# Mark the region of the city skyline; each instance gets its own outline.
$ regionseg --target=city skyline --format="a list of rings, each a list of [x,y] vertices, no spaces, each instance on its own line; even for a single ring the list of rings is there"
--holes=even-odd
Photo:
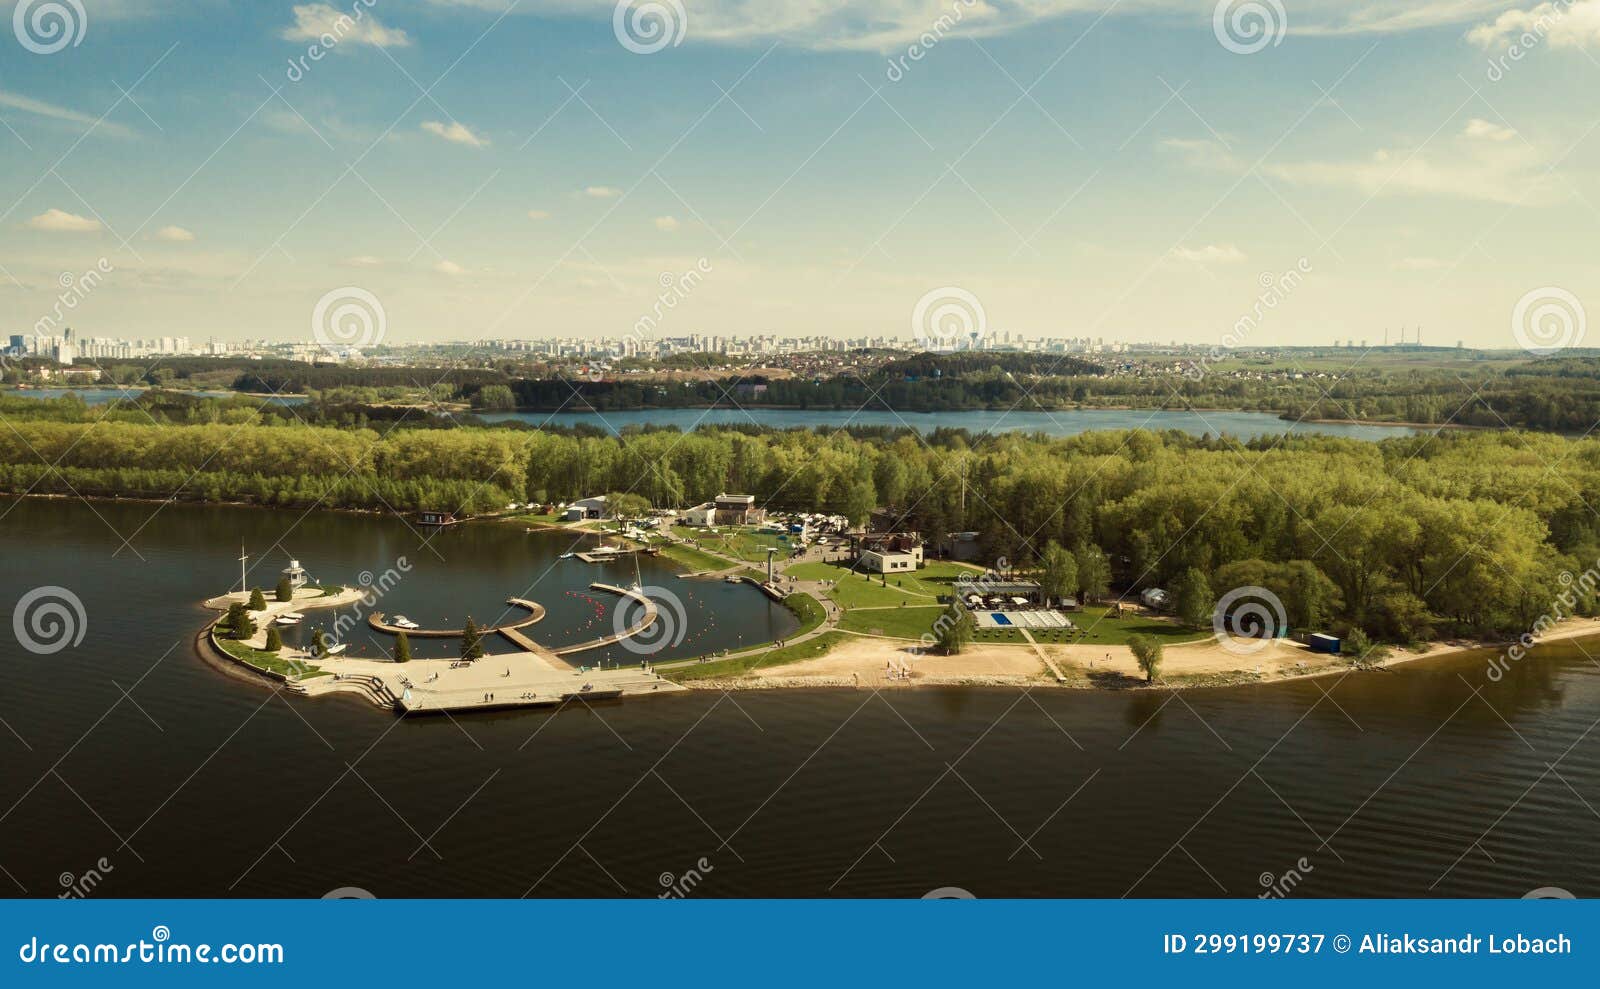
[[[1596,212],[1593,129],[1565,99],[1593,78],[1600,0],[1550,4],[1487,2],[1230,4],[1127,3],[822,3],[774,22],[747,3],[686,4],[663,38],[644,35],[616,3],[372,2],[230,6],[196,0],[155,5],[94,4],[65,40],[29,34],[26,17],[0,36],[0,278],[1,334],[32,334],[72,280],[99,273],[66,322],[87,338],[310,339],[319,302],[352,286],[381,302],[383,338],[397,344],[492,338],[625,337],[657,304],[665,282],[703,275],[653,326],[657,336],[911,337],[922,299],[955,288],[977,300],[986,333],[1219,345],[1259,303],[1266,280],[1303,275],[1237,345],[1319,345],[1423,325],[1430,344],[1511,349],[1521,300],[1554,287],[1581,306],[1600,296],[1580,238]]]

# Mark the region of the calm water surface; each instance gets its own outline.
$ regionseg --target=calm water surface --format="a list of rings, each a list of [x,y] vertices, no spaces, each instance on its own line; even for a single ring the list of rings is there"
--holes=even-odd
[[[1059,437],[1099,430],[1147,429],[1154,431],[1177,430],[1195,435],[1230,435],[1244,439],[1291,434],[1315,434],[1373,441],[1428,432],[1414,427],[1343,423],[1293,422],[1271,413],[1214,411],[1084,409],[1053,412],[960,411],[923,413],[876,410],[721,408],[717,409],[666,409],[595,412],[521,412],[481,413],[490,422],[517,421],[534,425],[589,426],[618,433],[629,426],[675,427],[688,432],[700,425],[751,424],[780,428],[879,426],[916,429],[927,434],[941,428],[966,429],[975,433],[1038,432]],[[5,392],[19,397],[54,398],[70,393],[79,395],[89,405],[103,404],[128,396],[118,389],[32,389]],[[308,401],[304,396],[284,395],[265,399],[276,404],[297,405]],[[184,392],[212,397],[226,397],[232,393]]]
[[[603,568],[562,564],[560,538],[480,524],[420,536],[396,519],[233,509],[4,501],[0,603],[6,612],[38,585],[70,587],[88,614],[82,644],[47,657],[21,649],[10,622],[0,622],[0,885],[8,895],[50,896],[104,858],[110,866],[96,896],[319,896],[337,887],[360,886],[379,896],[653,896],[692,868],[703,872],[696,896],[912,896],[953,885],[979,896],[1253,896],[1292,868],[1301,874],[1294,896],[1513,896],[1554,885],[1588,897],[1600,892],[1595,843],[1600,831],[1600,671],[1595,643],[1541,646],[1500,684],[1486,682],[1479,656],[1333,680],[1181,694],[979,689],[701,693],[564,711],[400,720],[353,699],[294,700],[221,676],[193,656],[190,637],[206,616],[194,602],[236,579],[239,542],[271,572],[290,551],[323,579],[347,582],[405,556],[414,567],[384,604],[426,623],[497,617],[504,596],[525,593],[553,608],[534,634],[547,641],[594,610],[578,596]],[[644,581],[693,592],[687,653],[741,637],[771,638],[793,620],[748,588],[681,581],[645,562]]]

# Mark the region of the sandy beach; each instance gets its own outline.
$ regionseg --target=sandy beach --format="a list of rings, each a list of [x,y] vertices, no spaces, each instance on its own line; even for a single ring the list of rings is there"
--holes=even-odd
[[[957,657],[918,654],[913,642],[869,636],[851,636],[823,657],[754,671],[742,677],[690,682],[687,686],[720,689],[768,689],[790,687],[854,687],[881,688],[960,685],[1039,686],[1087,689],[1222,685],[1283,680],[1345,672],[1351,667],[1344,658],[1315,653],[1293,640],[1230,639],[1225,643],[1212,638],[1165,647],[1161,680],[1149,685],[1127,646],[974,644]],[[1494,643],[1440,640],[1417,652],[1394,648],[1378,666],[1386,668],[1473,650],[1497,648]],[[1546,642],[1600,635],[1600,619],[1570,619],[1538,641]]]

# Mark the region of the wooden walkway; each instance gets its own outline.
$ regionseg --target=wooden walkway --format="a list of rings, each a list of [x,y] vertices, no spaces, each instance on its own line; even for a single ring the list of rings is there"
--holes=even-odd
[[[652,625],[659,618],[659,611],[655,602],[638,590],[600,583],[591,583],[591,589],[609,592],[635,601],[643,606],[644,611],[639,620],[631,627],[621,632],[591,640],[571,646],[550,650],[559,657],[604,647],[632,637]]]
[[[576,668],[546,647],[539,644],[521,632],[513,628],[498,629],[499,634],[524,651],[536,655],[554,668],[564,670],[575,670]]]
[[[540,621],[545,617],[546,609],[537,602],[518,598],[508,598],[506,604],[529,610],[529,616],[520,621],[480,629],[480,633],[484,635],[513,631],[528,627]],[[374,613],[369,616],[369,625],[375,630],[393,635],[403,631],[411,638],[461,638],[462,629],[439,630],[435,629],[406,629],[387,624],[383,613]]]

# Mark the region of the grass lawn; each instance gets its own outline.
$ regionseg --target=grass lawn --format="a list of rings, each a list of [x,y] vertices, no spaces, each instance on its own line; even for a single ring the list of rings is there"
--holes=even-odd
[[[728,561],[701,551],[691,546],[673,544],[671,545],[662,545],[661,550],[663,556],[687,567],[691,572],[727,570],[731,565]]]
[[[875,599],[870,601],[846,601],[830,594],[844,607],[855,607],[897,604],[903,599],[921,597],[934,600],[916,601],[912,603],[933,603],[939,596],[952,594],[956,576],[981,574],[982,570],[937,560],[912,573],[888,574],[888,586],[905,592],[901,596]],[[786,574],[801,580],[835,580],[844,583],[851,581],[863,582],[870,578],[874,584],[878,584],[878,576],[852,570],[848,564],[812,562],[792,566],[784,570]]]
[[[1212,633],[1209,629],[1199,630],[1189,629],[1170,620],[1143,614],[1128,614],[1121,618],[1107,617],[1109,608],[1094,606],[1070,616],[1083,634],[1059,641],[1070,643],[1079,643],[1091,645],[1125,645],[1133,634],[1147,634],[1166,644],[1194,641],[1209,637]]]
[[[808,593],[796,592],[785,597],[783,604],[800,620],[800,628],[792,635],[796,637],[818,628],[826,620],[826,612],[820,603]]]
[[[781,561],[788,558],[793,549],[793,543],[780,538],[777,533],[760,533],[753,527],[718,527],[719,532],[713,533],[706,529],[679,526],[674,528],[674,533],[684,538],[696,540],[720,553],[749,562],[766,563],[768,547],[777,549],[777,560]]]
[[[844,609],[922,605],[927,606],[938,603],[935,598],[907,590],[896,581],[906,582],[906,578],[890,576],[886,587],[873,575],[851,574],[845,570],[834,567],[834,576],[827,578],[838,582],[827,590],[827,595]]]
[[[277,654],[257,650],[244,643],[218,635],[217,640],[225,651],[235,658],[254,667],[291,678],[310,679],[331,674],[317,667],[306,665],[298,662],[286,661]]]
[[[931,606],[847,611],[840,621],[840,627],[850,631],[908,639],[920,639],[923,634],[931,632],[935,622],[945,609],[938,606]]]
[[[720,677],[740,676],[756,668],[768,668],[820,657],[828,653],[840,642],[851,637],[842,632],[829,631],[812,639],[785,647],[734,658],[661,671],[668,678],[678,682]]]

